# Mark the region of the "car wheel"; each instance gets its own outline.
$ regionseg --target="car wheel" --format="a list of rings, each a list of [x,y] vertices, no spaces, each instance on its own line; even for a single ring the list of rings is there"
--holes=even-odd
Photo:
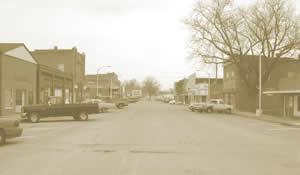
[[[83,121],[87,121],[88,119],[88,114],[84,112],[80,112],[78,116],[79,118],[79,120]]]
[[[4,145],[6,142],[6,137],[5,133],[1,128],[0,131],[0,145]]]
[[[34,112],[34,113],[29,114],[29,119],[31,123],[38,123],[40,121],[40,117],[38,113]]]
[[[208,113],[212,113],[213,111],[213,109],[212,108],[208,108],[207,111]]]
[[[191,110],[193,113],[195,111],[193,107]]]
[[[121,109],[125,106],[123,104],[119,104],[118,107],[120,109]]]

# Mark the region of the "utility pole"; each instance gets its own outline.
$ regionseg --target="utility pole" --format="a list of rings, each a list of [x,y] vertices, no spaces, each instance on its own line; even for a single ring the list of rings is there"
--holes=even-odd
[[[261,101],[262,101],[261,97],[262,99],[262,81],[261,83],[262,79],[262,69],[261,71],[262,67],[261,58],[261,53],[259,56],[259,108],[257,114],[259,116],[261,116],[262,112]]]
[[[216,62],[215,65],[216,63],[216,81],[218,78],[218,64],[220,64]]]

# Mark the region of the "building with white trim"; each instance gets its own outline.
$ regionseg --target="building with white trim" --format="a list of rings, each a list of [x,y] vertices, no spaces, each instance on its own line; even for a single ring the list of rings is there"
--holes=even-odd
[[[0,43],[0,115],[8,115],[17,113],[21,111],[21,107],[25,105],[32,104],[36,104],[36,98],[37,76],[37,62],[35,58],[31,54],[27,47],[22,43]]]

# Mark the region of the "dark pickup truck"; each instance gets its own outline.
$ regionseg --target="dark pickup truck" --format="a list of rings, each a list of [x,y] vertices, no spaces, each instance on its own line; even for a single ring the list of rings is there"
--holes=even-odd
[[[49,103],[49,104],[38,105],[34,105],[26,106],[22,107],[22,111],[21,116],[22,119],[27,119],[33,123],[37,123],[39,122],[41,118],[52,117],[68,116],[72,116],[75,120],[85,121],[88,120],[88,114],[100,113],[99,112],[99,108],[98,104],[93,103],[77,104],[54,104]]]

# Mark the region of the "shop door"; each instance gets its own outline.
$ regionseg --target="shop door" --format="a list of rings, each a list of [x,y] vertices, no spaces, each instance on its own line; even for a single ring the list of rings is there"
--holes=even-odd
[[[25,90],[17,89],[16,90],[16,112],[19,113],[21,112],[22,105],[23,107],[25,104]]]
[[[300,96],[295,96],[294,99],[294,116],[296,117],[300,117]]]

